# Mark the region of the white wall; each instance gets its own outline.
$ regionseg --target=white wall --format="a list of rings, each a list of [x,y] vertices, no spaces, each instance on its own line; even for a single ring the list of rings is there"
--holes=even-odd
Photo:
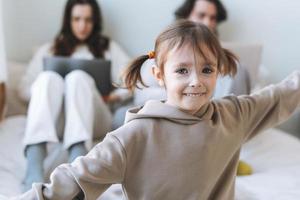
[[[300,69],[299,49],[300,45],[300,28],[299,24],[300,20],[300,0],[250,0],[223,0],[229,12],[229,20],[220,27],[221,39],[224,40],[246,42],[260,42],[264,45],[263,58],[262,62],[270,69],[274,80],[278,81],[295,69]]]
[[[162,29],[172,22],[174,19],[173,11],[181,4],[182,0],[158,0],[154,1],[144,0],[103,0],[101,1],[105,18],[106,32],[124,46],[125,46],[131,55],[139,55],[145,53],[153,49],[155,39]]]
[[[4,48],[5,50],[4,43],[3,28],[2,11],[2,0],[0,0],[0,83],[6,80],[7,76],[6,63],[6,58]]]
[[[103,14],[105,28],[104,32],[109,36],[120,43],[132,56],[142,53],[151,49],[156,35],[163,28],[173,20],[173,11],[181,2],[181,0],[168,0],[152,2],[147,0],[98,0],[101,6]],[[5,35],[7,36],[7,50],[9,59],[24,61],[28,60],[31,56],[33,48],[51,40],[60,28],[62,16],[63,8],[66,1],[58,0],[45,1],[33,0],[20,1],[18,0],[8,0],[4,2]]]
[[[300,67],[299,51],[297,47],[300,46],[300,26],[297,25],[300,20],[300,12],[296,9],[300,8],[300,0],[267,0],[263,1],[259,0],[223,0],[229,12],[229,19],[227,23],[222,24],[219,31],[221,39],[226,41],[255,42],[260,42],[264,44],[263,62],[271,71],[273,80],[276,81],[284,77],[293,70]],[[130,55],[135,56],[147,52],[153,48],[154,39],[159,32],[163,28],[174,19],[173,14],[175,9],[184,0],[158,0],[154,1],[144,0],[99,0],[102,7],[105,23],[105,33],[123,45]],[[65,1],[59,0],[44,1],[36,0],[28,0],[24,1],[16,0],[8,0],[3,2],[5,23],[5,32],[8,58],[16,60],[25,61],[29,59],[32,53],[32,48],[52,39],[60,27],[60,22]]]
[[[60,27],[60,23],[63,10],[64,1],[60,0],[43,1],[37,0],[3,0],[3,10],[5,33],[6,43],[6,47],[8,59],[12,60],[23,61],[27,61],[32,55],[33,48],[35,48],[40,45],[51,40],[55,35]]]

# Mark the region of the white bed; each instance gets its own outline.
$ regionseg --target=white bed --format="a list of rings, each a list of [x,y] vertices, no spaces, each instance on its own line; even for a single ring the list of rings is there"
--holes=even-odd
[[[300,199],[300,140],[278,129],[271,129],[262,133],[253,139],[244,146],[241,154],[241,158],[252,165],[254,169],[254,174],[250,176],[238,177],[236,183],[236,200],[267,200],[271,199],[286,200],[291,200]],[[17,96],[16,89],[21,76],[24,72],[26,64],[14,62],[8,62],[8,106],[7,112],[9,116],[4,122],[0,124],[0,193],[9,196],[13,196],[21,192],[21,184],[25,171],[25,159],[23,155],[22,144],[23,133],[26,120],[25,115],[15,115],[20,113],[25,114],[27,109]],[[62,162],[64,155],[59,147],[54,147],[51,151],[52,156],[48,157],[45,164],[47,171],[51,171],[56,164]],[[101,200],[116,200],[117,189],[107,194],[106,198],[101,198]],[[299,115],[297,121],[293,123],[293,126],[300,122],[300,116]]]
[[[278,129],[271,129],[262,133],[244,145],[241,155],[241,158],[251,164],[254,169],[254,174],[249,176],[238,177],[236,184],[236,200],[267,200],[272,199],[281,200],[293,200],[300,199],[300,140]],[[21,192],[21,183],[25,170],[25,160],[22,151],[22,141],[24,125],[26,120],[24,116],[16,116],[6,119],[0,126],[0,193],[9,196],[13,196]],[[112,193],[105,199],[116,199]],[[49,157],[47,163],[53,164]]]
[[[23,152],[22,142],[26,120],[26,116],[22,115],[6,118],[0,125],[0,200],[8,200],[1,195],[8,197],[16,196],[22,192],[22,182],[25,172],[26,165],[26,161]],[[67,159],[67,152],[63,150],[61,144],[54,144],[48,148],[48,152],[51,152],[49,156],[45,159],[44,167],[48,177],[50,172],[58,165],[66,161]],[[98,200],[118,200],[122,193],[120,186],[114,184],[110,189],[101,196]]]
[[[7,195],[9,196],[20,193],[20,182],[25,172],[25,159],[22,152],[22,148],[21,143],[23,136],[23,130],[25,123],[25,116],[15,116],[5,120],[4,122],[0,124],[0,194]]]
[[[237,177],[236,188],[236,200],[267,200],[271,199],[282,200],[295,200],[300,199],[300,140],[278,129],[269,129],[254,138],[244,145],[241,155],[241,159],[245,160],[253,166],[254,170],[253,175],[241,177]]]

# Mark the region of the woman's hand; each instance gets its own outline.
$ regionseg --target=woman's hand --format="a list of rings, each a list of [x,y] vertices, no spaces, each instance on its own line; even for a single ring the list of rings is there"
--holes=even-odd
[[[103,98],[106,103],[115,103],[121,101],[121,97],[120,96],[116,94],[111,93],[107,96],[104,96]]]

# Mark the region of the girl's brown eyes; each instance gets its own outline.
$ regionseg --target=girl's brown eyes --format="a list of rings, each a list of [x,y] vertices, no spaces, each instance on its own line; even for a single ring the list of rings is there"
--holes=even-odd
[[[180,74],[184,74],[188,73],[188,70],[185,68],[181,68],[175,71],[175,72]]]
[[[204,73],[209,74],[213,72],[213,70],[207,67],[208,68],[205,68],[201,71]]]
[[[202,68],[202,73],[206,74],[210,74],[214,72],[214,69],[211,68],[210,65],[205,65],[203,69]],[[179,74],[188,74],[189,72],[189,71],[186,67],[182,67],[178,69],[175,71],[175,72]]]

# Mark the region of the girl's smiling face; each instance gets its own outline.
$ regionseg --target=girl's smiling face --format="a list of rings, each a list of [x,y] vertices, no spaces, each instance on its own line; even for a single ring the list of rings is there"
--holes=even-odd
[[[173,106],[177,107],[182,110],[191,114],[195,114],[204,104],[208,102],[213,94],[215,88],[218,72],[216,65],[216,63],[209,62],[197,54],[189,44],[185,44],[179,48],[173,48],[168,54],[166,58],[166,62],[164,64],[164,72],[162,73],[158,67],[154,67],[153,70],[154,75],[157,79],[160,85],[164,85],[166,89],[167,93],[167,99],[166,103]],[[215,60],[214,55],[207,53],[209,60]]]

